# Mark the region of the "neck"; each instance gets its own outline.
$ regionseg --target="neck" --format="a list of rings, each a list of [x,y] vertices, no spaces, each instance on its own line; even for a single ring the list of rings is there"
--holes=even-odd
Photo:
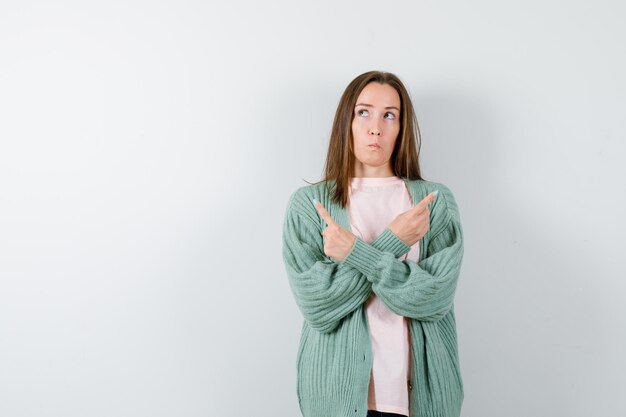
[[[373,166],[366,165],[358,161],[356,161],[354,168],[354,173],[353,177],[360,178],[379,178],[390,177],[395,176],[389,164],[382,166],[377,167]]]

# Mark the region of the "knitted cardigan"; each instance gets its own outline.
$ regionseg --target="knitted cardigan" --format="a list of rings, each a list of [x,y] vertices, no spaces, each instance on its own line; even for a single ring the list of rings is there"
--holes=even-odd
[[[347,257],[340,263],[324,254],[322,232],[326,225],[311,201],[315,196],[339,225],[350,231],[348,210],[330,200],[331,180],[298,188],[289,198],[284,220],[282,250],[287,276],[298,307],[304,317],[296,363],[297,377],[296,392],[303,417],[365,417],[368,409],[368,389],[372,364],[372,354],[365,303],[373,291],[392,312],[408,317],[411,346],[411,379],[407,381],[410,395],[409,404],[410,417],[459,417],[464,395],[458,355],[456,326],[453,302],[463,256],[463,238],[458,207],[450,190],[443,184],[421,180],[404,180],[415,205],[435,189],[440,193],[430,205],[430,228],[420,242],[419,262],[396,259],[411,250],[409,246],[387,228],[369,245],[358,236]]]

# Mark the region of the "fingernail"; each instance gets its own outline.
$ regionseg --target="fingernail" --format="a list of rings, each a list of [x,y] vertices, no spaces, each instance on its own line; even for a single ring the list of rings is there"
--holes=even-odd
[[[434,197],[438,197],[437,196],[439,192],[439,190],[435,190],[433,193]]]
[[[313,196],[312,201],[314,205],[315,206],[318,202],[318,200],[314,197]]]

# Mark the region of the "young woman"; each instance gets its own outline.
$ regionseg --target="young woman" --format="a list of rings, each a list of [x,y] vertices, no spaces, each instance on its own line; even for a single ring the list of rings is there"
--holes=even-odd
[[[290,196],[283,225],[283,257],[291,289],[304,318],[297,360],[297,395],[303,417],[339,417],[406,416],[459,417],[464,393],[458,357],[455,316],[453,302],[463,256],[463,238],[458,207],[451,191],[444,184],[423,180],[418,163],[419,131],[410,97],[402,82],[393,73],[371,71],[360,75],[349,84],[341,97],[334,119],[323,180],[300,188]]]

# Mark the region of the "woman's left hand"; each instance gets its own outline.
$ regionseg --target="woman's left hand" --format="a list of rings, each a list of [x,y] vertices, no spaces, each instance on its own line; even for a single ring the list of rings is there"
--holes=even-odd
[[[335,260],[342,262],[350,252],[355,242],[356,238],[354,234],[338,225],[320,202],[315,203],[315,208],[327,224],[327,227],[323,230],[322,234],[325,238],[324,249],[325,254]]]

